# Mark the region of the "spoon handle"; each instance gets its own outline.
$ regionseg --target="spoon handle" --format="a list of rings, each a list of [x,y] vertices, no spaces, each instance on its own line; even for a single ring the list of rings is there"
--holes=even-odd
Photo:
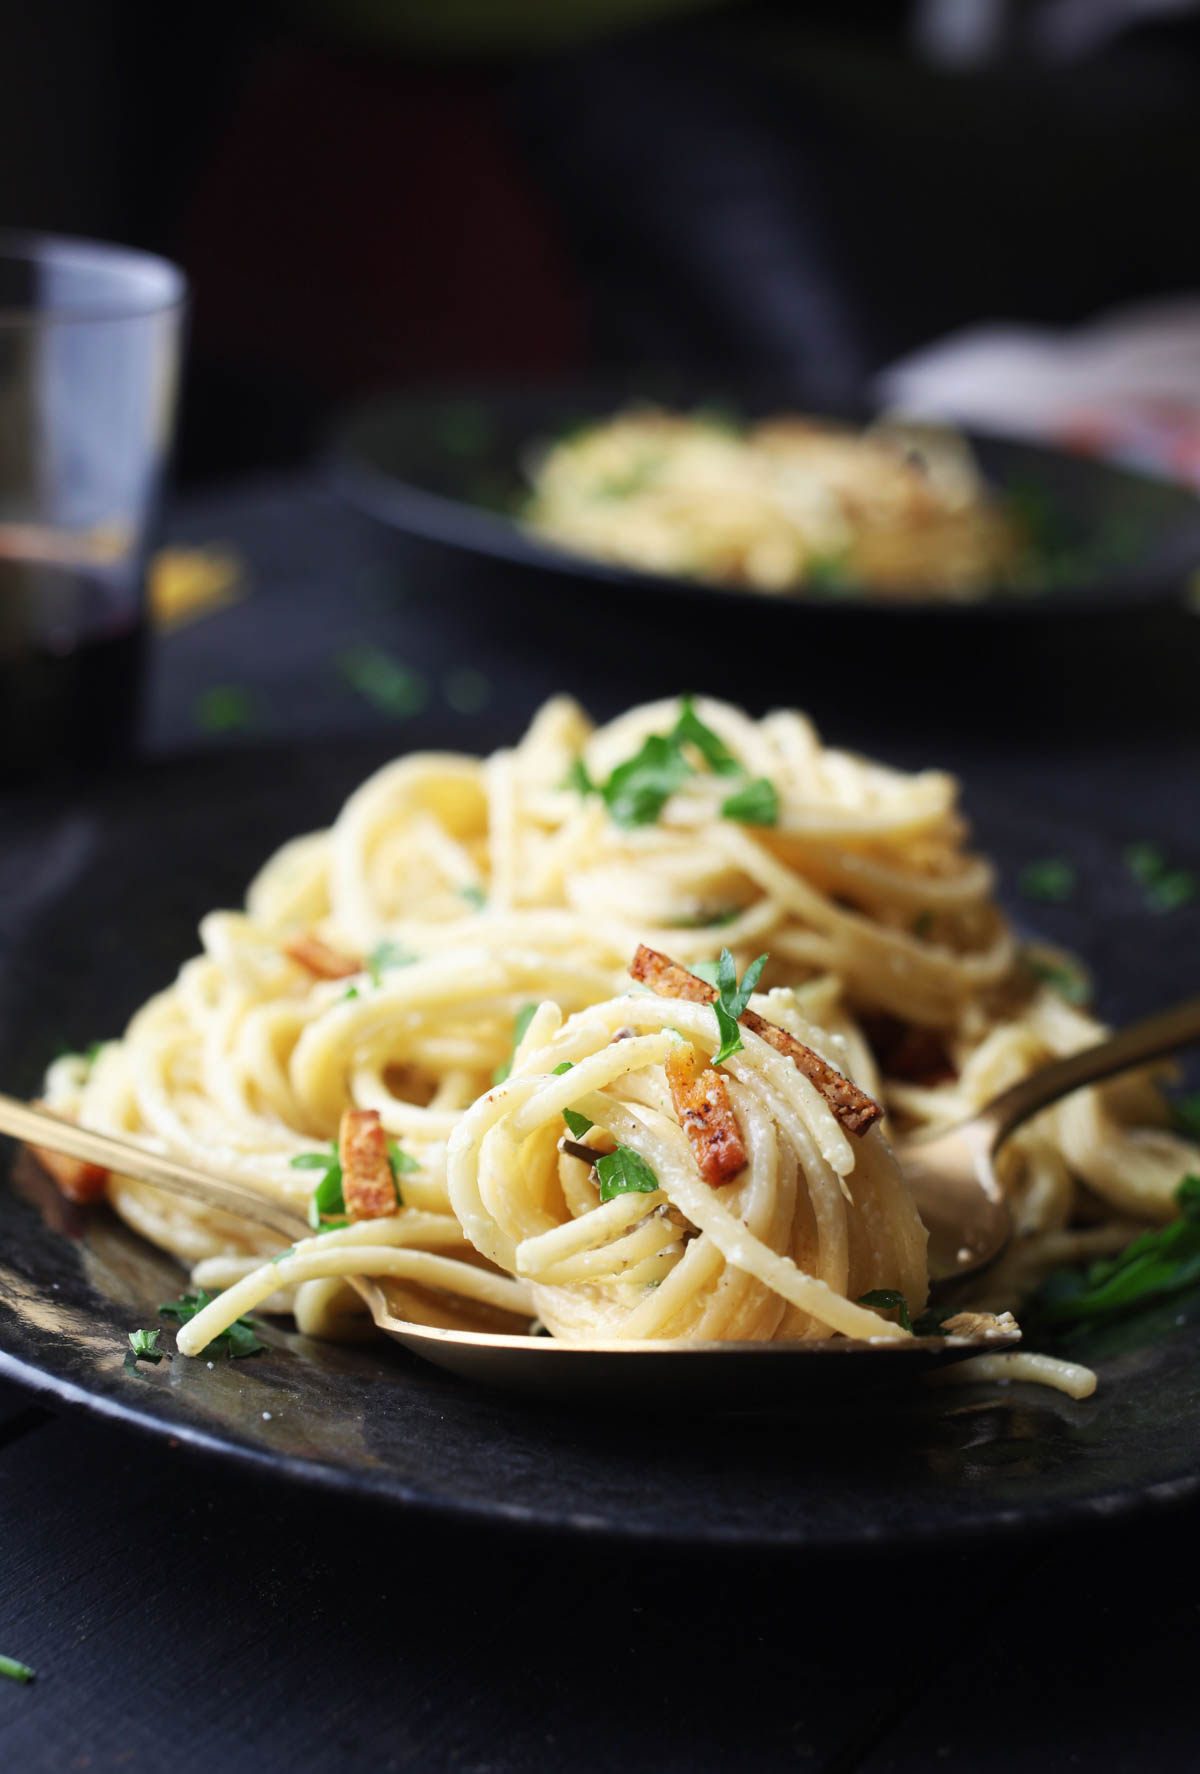
[[[40,1146],[138,1179],[173,1194],[183,1195],[209,1206],[259,1223],[290,1239],[309,1233],[305,1221],[289,1209],[172,1158],[127,1141],[80,1126],[44,1110],[0,1094],[0,1133],[35,1146]]]
[[[993,1151],[1031,1116],[1077,1089],[1155,1060],[1200,1040],[1200,998],[1194,998],[1135,1023],[1098,1044],[1045,1066],[993,1099],[981,1116],[991,1128]]]

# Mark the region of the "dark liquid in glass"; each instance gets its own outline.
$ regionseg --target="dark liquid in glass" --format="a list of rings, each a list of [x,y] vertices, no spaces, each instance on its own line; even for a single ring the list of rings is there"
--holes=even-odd
[[[12,782],[56,769],[87,770],[100,767],[129,752],[136,736],[145,634],[140,590],[130,584],[130,568],[82,568],[0,559],[0,780]]]

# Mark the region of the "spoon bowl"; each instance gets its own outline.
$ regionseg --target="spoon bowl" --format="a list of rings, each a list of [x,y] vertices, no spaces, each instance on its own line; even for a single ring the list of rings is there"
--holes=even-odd
[[[1076,1090],[1163,1057],[1200,1040],[1200,997],[1139,1021],[1099,1043],[1043,1067],[991,1100],[969,1120],[931,1133],[897,1141],[894,1151],[928,1234],[930,1282],[935,1287],[958,1283],[998,1259],[1012,1236],[1011,1214],[994,1166],[1004,1142],[1030,1118]]]
[[[935,1370],[971,1356],[1017,1348],[1018,1333],[863,1341],[840,1337],[819,1340],[703,1342],[682,1339],[603,1342],[581,1346],[541,1336],[459,1332],[418,1325],[392,1317],[380,1290],[366,1278],[355,1284],[378,1327],[418,1357],[470,1381],[535,1399],[559,1403],[602,1403],[627,1409],[773,1411],[856,1397],[880,1387],[890,1391],[925,1379]]]

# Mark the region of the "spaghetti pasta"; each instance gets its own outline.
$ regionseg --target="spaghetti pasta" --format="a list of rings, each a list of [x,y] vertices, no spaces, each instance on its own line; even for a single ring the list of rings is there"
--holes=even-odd
[[[1012,515],[988,493],[965,440],[948,430],[883,421],[863,432],[825,420],[778,418],[740,429],[711,413],[678,414],[642,407],[584,427],[544,449],[534,466],[526,522],[538,535],[585,554],[652,572],[681,574],[771,595],[809,586],[861,587],[883,597],[971,598],[1012,580],[1024,563],[1025,542]]]
[[[247,1309],[291,1311],[314,1334],[342,1334],[358,1308],[345,1277],[376,1276],[397,1315],[429,1324],[515,1329],[535,1315],[563,1339],[906,1336],[878,1301],[899,1296],[916,1312],[927,1295],[923,1231],[888,1143],[888,1130],[949,1124],[1037,1065],[1095,1041],[1099,1025],[1037,982],[993,898],[991,866],[968,851],[954,780],[937,771],[908,775],[824,745],[802,715],[780,711],[757,721],[716,700],[640,706],[597,730],[571,700],[547,703],[517,746],[484,759],[419,753],[384,767],[352,794],[331,828],[285,844],[250,885],[245,912],[213,912],[201,922],[202,952],[90,1062],[74,1055],[50,1066],[44,1095],[55,1111],[172,1153],[310,1217],[314,1233],[281,1257],[264,1229],[113,1175],[108,1198],[133,1227],[192,1267],[197,1285],[224,1289],[178,1333],[179,1349],[193,1354]],[[1143,1077],[1077,1093],[1013,1136],[1002,1161],[1020,1236],[983,1288],[983,1304],[1009,1305],[1050,1264],[1113,1247],[1139,1225],[1171,1217],[1175,1185],[1200,1154],[1170,1130],[1158,1090]],[[739,968],[770,955],[733,1049],[710,1073],[722,1036],[705,994],[659,996],[629,979],[639,943],[701,969],[726,947]],[[386,1216],[336,1225],[355,1205],[340,1197],[331,1147],[349,1110],[374,1114],[403,1162]],[[706,1182],[671,1091],[711,1073],[691,1109],[735,1118],[721,1135],[746,1162]],[[773,820],[750,827],[726,810],[744,782],[768,784]],[[842,1122],[819,1084],[833,1069],[844,1104],[879,1099],[889,1116]],[[659,760],[656,790],[627,805],[636,760]],[[811,1078],[788,1058],[788,1041],[812,1052]]]

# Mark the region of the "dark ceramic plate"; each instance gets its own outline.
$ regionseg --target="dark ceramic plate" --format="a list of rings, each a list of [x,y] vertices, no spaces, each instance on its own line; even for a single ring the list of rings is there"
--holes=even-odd
[[[359,507],[406,535],[418,536],[486,560],[536,568],[582,593],[612,584],[658,593],[733,600],[743,608],[748,594],[682,577],[654,575],[593,560],[540,541],[514,521],[530,491],[522,466],[538,446],[589,420],[605,417],[638,397],[689,408],[705,404],[707,396],[680,388],[620,389],[596,388],[442,391],[378,401],[352,415],[340,430],[335,450],[342,488]],[[989,484],[1016,503],[1029,525],[1041,564],[1039,589],[1017,592],[1000,588],[990,595],[959,604],[931,598],[884,599],[842,588],[811,589],[763,602],[859,612],[864,604],[905,621],[919,615],[949,618],[1109,607],[1175,597],[1200,561],[1200,502],[1188,489],[1093,460],[1000,438],[970,436]],[[711,389],[706,401],[749,418],[779,411],[778,399],[722,395],[714,401]]]
[[[183,1273],[106,1211],[66,1207],[27,1158],[0,1181],[0,1373],[47,1396],[271,1473],[445,1515],[683,1542],[838,1547],[1008,1533],[1136,1507],[1200,1490],[1200,1300],[1127,1324],[1080,1352],[1100,1365],[1100,1391],[1082,1404],[1034,1387],[969,1386],[773,1416],[539,1406],[471,1387],[384,1343],[353,1348],[321,1345],[267,1321],[267,1354],[238,1362],[174,1359],[126,1371],[126,1332],[156,1323],[156,1305],[180,1292]],[[128,1014],[195,949],[195,920],[212,905],[237,903],[249,875],[275,844],[332,816],[346,792],[382,759],[382,742],[154,766],[74,805],[10,802],[0,815],[0,1077],[16,1093],[32,1093],[49,1055],[121,1028]],[[1149,917],[1112,846],[1099,837],[975,802],[979,839],[999,857],[1007,881],[1031,857],[1070,854],[1085,883],[1074,905],[1046,908],[1047,935],[1075,939],[1103,981],[1102,1008],[1125,1018],[1177,997],[1200,952],[1200,910]]]

